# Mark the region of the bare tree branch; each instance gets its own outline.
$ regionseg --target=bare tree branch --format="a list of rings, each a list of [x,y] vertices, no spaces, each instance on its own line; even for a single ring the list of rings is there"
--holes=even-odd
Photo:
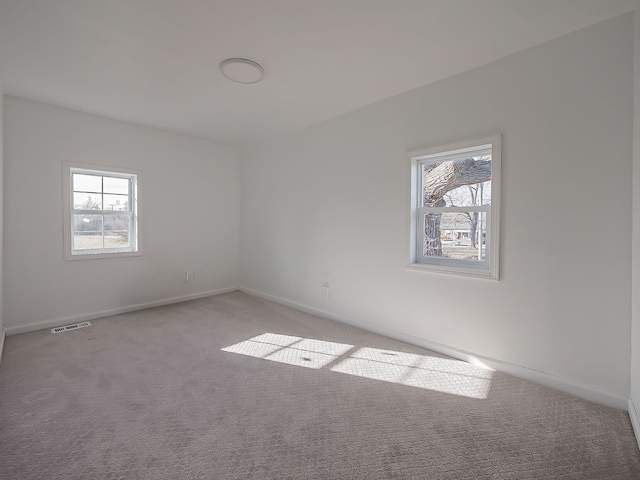
[[[491,160],[474,160],[471,158],[467,158],[443,162],[432,169],[425,172],[424,177],[424,190],[423,192],[425,205],[435,205],[450,191],[464,185],[468,185],[475,184],[491,180]]]

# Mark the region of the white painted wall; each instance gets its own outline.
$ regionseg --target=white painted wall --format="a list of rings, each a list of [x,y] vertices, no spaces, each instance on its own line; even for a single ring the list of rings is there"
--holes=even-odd
[[[2,253],[3,249],[3,170],[4,147],[3,145],[4,135],[3,123],[4,97],[2,87],[0,84],[0,360],[3,347],[4,329],[4,324],[2,312],[3,300],[3,290],[2,263],[3,257]]]
[[[640,406],[640,0],[638,0],[634,18],[634,112],[633,135],[633,225],[632,246],[632,313],[631,346],[630,394],[629,411],[638,441],[640,446],[640,422],[638,418],[638,413]]]
[[[97,313],[237,287],[238,281],[238,252],[240,185],[239,152],[237,148],[97,117],[22,99],[5,97],[4,110],[5,145],[4,278],[11,279],[4,284],[4,319],[9,333],[15,333],[28,326],[90,316]],[[143,204],[143,256],[137,257],[64,261],[63,256],[63,203],[62,178],[64,161],[68,161],[137,169],[141,171],[140,186]],[[184,277],[186,270],[195,270],[195,281],[185,284]]]
[[[633,17],[629,15],[608,21],[482,67],[384,101],[292,135],[248,148],[245,153],[241,235],[241,286],[341,317],[393,330],[556,376],[567,382],[622,398],[629,397],[631,290],[631,246],[633,71]],[[405,151],[493,134],[503,133],[503,182],[501,276],[500,282],[404,270],[409,257],[409,162]],[[332,289],[332,299],[322,299],[321,284],[327,280]]]

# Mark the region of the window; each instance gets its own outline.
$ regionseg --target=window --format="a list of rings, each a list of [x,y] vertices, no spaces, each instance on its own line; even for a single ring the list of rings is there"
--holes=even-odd
[[[408,268],[439,271],[498,279],[499,208],[500,166],[500,135],[488,138],[410,153],[412,174],[411,179],[411,262]]]
[[[88,258],[101,258],[112,256],[140,255],[138,219],[138,173],[133,171],[115,170],[105,167],[65,164],[65,249],[65,259]]]

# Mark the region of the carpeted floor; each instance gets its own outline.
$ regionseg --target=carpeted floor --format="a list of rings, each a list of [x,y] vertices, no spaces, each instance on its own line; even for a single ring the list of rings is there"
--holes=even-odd
[[[436,479],[640,479],[640,454],[626,413],[509,376],[447,358],[437,354],[236,292],[189,302],[95,320],[90,327],[58,334],[46,330],[8,337],[0,367],[0,478],[5,479]]]

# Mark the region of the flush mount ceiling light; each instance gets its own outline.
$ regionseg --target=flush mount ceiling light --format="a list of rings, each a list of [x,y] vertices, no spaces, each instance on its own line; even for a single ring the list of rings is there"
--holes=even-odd
[[[264,68],[259,64],[251,60],[243,58],[229,58],[220,63],[220,69],[224,76],[235,82],[246,84],[251,84],[259,82],[264,77]]]

